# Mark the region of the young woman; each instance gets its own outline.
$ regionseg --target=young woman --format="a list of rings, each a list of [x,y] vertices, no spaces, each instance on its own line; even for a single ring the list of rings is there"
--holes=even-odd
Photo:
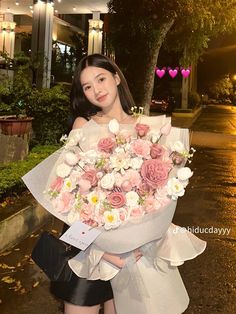
[[[125,79],[118,67],[108,58],[99,54],[94,54],[83,58],[80,62],[75,72],[71,94],[72,114],[74,117],[74,121],[72,129],[79,129],[91,119],[100,124],[108,123],[111,119],[115,118],[122,124],[135,124],[135,119],[131,114],[130,108],[134,106],[134,102]],[[52,282],[51,287],[51,292],[56,296],[65,301],[65,314],[99,314],[100,304],[104,303],[104,314],[115,314],[112,289],[109,281],[95,280],[95,281],[78,278],[74,273],[70,282]],[[117,255],[113,255],[105,253],[103,257],[105,260],[119,267],[123,267],[125,262]],[[137,260],[142,256],[138,250],[134,252]]]
[[[163,211],[154,210],[152,216],[146,215],[147,219],[140,218],[140,223],[131,224],[131,228],[126,226],[118,237],[112,233],[96,239],[101,241],[99,249],[94,249],[94,242],[90,246],[88,250],[83,251],[84,260],[73,258],[69,261],[69,265],[78,276],[74,275],[69,283],[57,282],[52,283],[52,292],[65,302],[65,314],[99,314],[100,304],[104,303],[104,314],[158,314],[179,314],[184,312],[188,305],[189,301],[188,295],[178,271],[178,266],[202,253],[207,244],[189,232],[183,233],[176,231],[176,226],[171,223],[177,201],[170,201]],[[108,123],[115,118],[122,130],[133,133],[137,120],[131,113],[131,108],[134,103],[125,79],[117,66],[109,58],[95,53],[82,59],[76,70],[72,86],[71,97],[72,111],[74,118],[73,128],[72,132],[78,133],[78,129],[83,128],[83,133],[86,138],[83,144],[86,150],[90,150],[92,145],[108,132]],[[24,180],[37,200],[51,212],[55,214],[50,203],[46,202],[44,197],[46,174],[52,170],[57,154],[54,154],[42,163]],[[167,146],[173,141],[180,141],[187,149],[189,145],[188,129],[171,128],[171,132],[162,137],[160,142]],[[163,115],[158,117],[141,117],[142,122],[146,123],[158,134],[163,125],[170,120]],[[89,270],[96,269],[96,276]],[[99,278],[99,280],[88,280],[82,278],[95,279]],[[113,303],[113,292],[116,310]],[[42,169],[45,174],[42,179]],[[112,291],[109,278],[113,287]]]

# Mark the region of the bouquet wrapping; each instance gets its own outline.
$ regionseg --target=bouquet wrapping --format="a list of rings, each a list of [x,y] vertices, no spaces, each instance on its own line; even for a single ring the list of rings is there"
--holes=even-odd
[[[144,137],[137,137],[137,132],[134,125],[120,125],[120,134],[125,137],[130,139],[119,145],[110,153],[102,151],[98,153],[98,144],[102,142],[104,148],[104,142],[110,139],[118,138],[117,134],[112,134],[107,125],[98,125],[94,120],[90,120],[82,129],[71,131],[66,145],[57,151],[24,176],[23,180],[40,204],[55,216],[70,225],[75,221],[79,220],[103,231],[94,242],[100,249],[113,253],[123,253],[134,249],[146,243],[162,237],[170,225],[176,205],[178,194],[183,195],[187,180],[181,186],[175,195],[167,195],[168,182],[175,179],[175,173],[177,168],[170,164],[172,159],[168,156],[174,152],[167,149],[171,144],[180,143],[181,149],[188,151],[188,130],[169,127],[170,120],[164,116],[158,117],[146,117],[142,116],[139,125],[148,126],[149,141]],[[157,162],[157,174],[148,186],[147,182],[149,179],[148,174],[141,175],[144,163]],[[162,158],[152,158],[150,146],[159,145],[156,150]],[[167,136],[160,134],[160,128],[167,125],[170,129]],[[161,138],[157,144],[151,142],[151,137]],[[154,170],[151,164],[150,169],[151,175]],[[120,195],[126,200],[119,200]],[[113,203],[122,202],[121,206]],[[112,167],[106,166],[111,163],[112,157]],[[97,167],[104,162],[105,166]],[[96,179],[92,173],[96,171]],[[126,160],[130,160],[127,167]],[[166,164],[163,170],[162,164]],[[96,184],[90,183],[94,180]]]
[[[192,154],[189,148],[189,134],[187,129],[183,129],[171,127],[169,118],[164,116],[152,117],[141,116],[135,125],[120,125],[114,121],[110,124],[99,125],[92,119],[80,129],[71,131],[65,145],[24,176],[23,180],[39,203],[55,216],[70,225],[75,221],[79,220],[103,231],[90,246],[69,261],[69,265],[78,276],[94,280],[98,279],[111,280],[115,296],[117,313],[131,313],[139,307],[141,313],[156,313],[156,294],[151,291],[156,290],[165,279],[166,289],[162,290],[173,296],[173,311],[168,311],[168,305],[162,298],[158,299],[158,306],[163,303],[163,310],[157,313],[181,313],[186,307],[188,303],[188,297],[180,276],[176,267],[186,260],[191,259],[202,253],[207,244],[189,232],[183,233],[174,232],[175,226],[171,223],[175,210],[178,197],[184,195],[185,189],[192,174],[190,168],[184,166],[186,162]],[[127,260],[127,267],[121,270],[102,259],[104,252],[122,254]],[[134,263],[131,251],[139,247],[144,255],[138,263]],[[131,296],[134,303],[130,302],[130,307],[123,308],[128,294]],[[149,276],[157,279],[154,285],[147,286]],[[162,279],[158,269],[165,274]]]

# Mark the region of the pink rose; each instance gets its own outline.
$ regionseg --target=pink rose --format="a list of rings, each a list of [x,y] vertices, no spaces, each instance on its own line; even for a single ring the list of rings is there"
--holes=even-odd
[[[177,152],[173,152],[175,153],[172,153],[172,160],[174,165],[178,165],[178,166],[182,164],[185,160],[185,159],[182,155]]]
[[[135,125],[135,129],[138,135],[139,136],[141,137],[146,136],[146,135],[148,132],[150,128],[149,126],[145,124],[138,123]]]
[[[66,213],[70,211],[74,201],[74,195],[72,193],[66,192],[62,192],[64,193],[61,193],[60,197],[52,201],[54,205],[56,210],[61,213]]]
[[[84,193],[88,192],[91,187],[91,185],[90,181],[84,179],[80,179],[78,183],[80,190],[81,195],[83,193]]]
[[[143,181],[139,184],[138,189],[138,195],[139,193],[142,197],[143,196],[149,193],[151,190],[150,186],[145,182]]]
[[[140,184],[141,180],[141,177],[138,171],[132,169],[128,169],[130,170],[127,170],[125,176],[124,175],[124,180],[128,180],[131,184],[132,187],[136,187]]]
[[[142,208],[138,207],[137,208],[133,208],[130,214],[131,217],[138,217],[143,216],[144,213],[143,212]]]
[[[123,206],[126,202],[126,199],[123,193],[119,192],[114,192],[110,193],[107,197],[107,199],[111,206],[115,208],[119,208]]]
[[[146,198],[144,204],[145,209],[147,213],[151,212],[160,208],[161,206],[159,202],[155,199],[154,198],[153,196],[150,196]]]
[[[141,175],[144,181],[153,189],[160,188],[158,187],[163,187],[166,183],[168,179],[168,174],[171,168],[170,163],[165,163],[157,159],[152,159],[144,161],[141,167]]]
[[[165,149],[159,144],[153,144],[151,147],[150,153],[151,157],[151,158],[156,159],[160,158],[164,155]]]
[[[141,140],[143,139],[139,139],[137,140],[133,143],[132,148],[133,152],[138,156],[144,157],[149,155],[150,151],[150,143],[147,141]]]
[[[96,186],[98,181],[97,175],[97,171],[93,169],[89,169],[91,170],[86,170],[84,174],[80,177],[83,179],[89,181],[92,187]]]
[[[61,189],[63,184],[63,179],[62,177],[58,177],[51,183],[50,188],[51,190],[55,191],[60,192]]]
[[[86,221],[92,218],[93,212],[93,211],[90,204],[84,204],[82,208],[80,213],[80,217],[82,221]]]
[[[116,145],[115,141],[112,138],[108,137],[107,138],[103,138],[99,140],[98,144],[98,148],[101,152],[110,153],[111,153],[113,149]]]

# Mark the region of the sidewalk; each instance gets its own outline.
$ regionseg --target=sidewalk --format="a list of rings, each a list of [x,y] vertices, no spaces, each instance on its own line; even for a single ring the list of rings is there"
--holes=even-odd
[[[225,119],[234,123],[235,119],[234,112],[226,110],[222,112],[213,108],[207,108],[193,125],[194,134],[192,143],[197,149],[191,167],[194,171],[194,175],[189,185],[185,196],[178,201],[178,205],[174,219],[175,224],[185,227],[191,227],[197,236],[207,241],[208,245],[206,251],[194,260],[187,262],[179,268],[190,297],[190,304],[185,314],[215,314],[219,313],[230,314],[236,313],[236,283],[236,227],[235,194],[235,172],[236,166],[234,142],[228,143],[229,136],[234,136],[234,129]],[[59,314],[63,313],[61,302],[55,299],[49,292],[49,280],[30,259],[30,254],[41,230],[49,230],[56,233],[60,232],[62,223],[55,218],[51,218],[49,223],[26,239],[14,248],[0,256],[0,314]],[[230,228],[230,234],[209,233],[196,231],[196,226],[205,231],[212,227],[217,228]],[[204,134],[204,143],[202,140]]]

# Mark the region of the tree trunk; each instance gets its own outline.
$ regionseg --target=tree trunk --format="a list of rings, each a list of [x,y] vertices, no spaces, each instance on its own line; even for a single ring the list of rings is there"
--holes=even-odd
[[[149,115],[151,99],[152,97],[154,83],[155,73],[155,69],[158,58],[159,52],[161,47],[168,32],[172,26],[174,22],[175,19],[173,18],[166,23],[162,25],[162,26],[158,33],[160,35],[156,37],[156,41],[153,42],[149,51],[150,53],[148,57],[149,60],[146,60],[146,64],[148,65],[145,69],[143,80],[143,87],[139,86],[141,87],[143,92],[142,96],[141,101],[138,105],[144,107],[144,113],[148,115]]]
[[[188,99],[189,83],[189,77],[185,78],[183,76],[182,81],[181,98],[181,108],[183,109],[187,109],[188,107]]]

